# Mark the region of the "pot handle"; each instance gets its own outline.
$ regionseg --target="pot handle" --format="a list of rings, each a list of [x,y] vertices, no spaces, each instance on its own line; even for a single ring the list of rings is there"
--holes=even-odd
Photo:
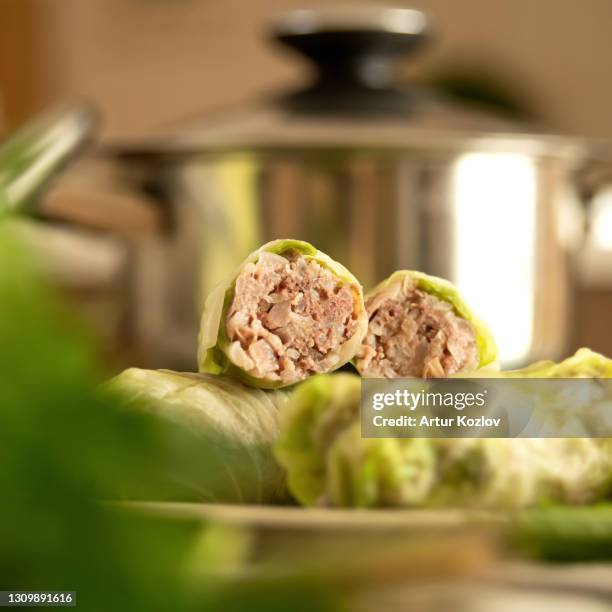
[[[291,11],[274,25],[271,34],[272,39],[298,52],[315,64],[317,71],[316,79],[307,89],[289,96],[288,103],[299,106],[298,110],[324,112],[331,107],[342,112],[357,110],[390,112],[395,104],[398,109],[405,109],[406,97],[411,92],[401,92],[393,87],[393,61],[396,57],[419,48],[428,38],[428,23],[425,15],[419,11],[407,9],[366,7],[358,7],[351,9],[312,9]]]
[[[600,142],[592,147],[594,153],[577,172],[576,181],[579,197],[584,207],[583,239],[580,244],[577,253],[578,258],[577,263],[583,285],[595,287],[612,287],[612,231],[609,220],[612,216],[612,142]]]
[[[31,212],[39,194],[46,188],[50,180],[54,178],[92,136],[97,124],[97,115],[91,106],[84,104],[79,104],[66,107],[62,107],[38,117],[28,123],[0,145],[0,214],[10,212]]]

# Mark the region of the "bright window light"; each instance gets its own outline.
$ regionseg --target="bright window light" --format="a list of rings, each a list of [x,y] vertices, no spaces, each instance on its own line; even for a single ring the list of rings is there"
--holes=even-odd
[[[530,158],[521,155],[505,154],[466,154],[457,161],[454,173],[453,189],[455,226],[454,280],[470,304],[489,325],[498,343],[501,360],[504,365],[515,365],[526,358],[532,344],[533,322],[536,190],[535,167]]]
[[[593,232],[592,236],[593,246],[597,249],[608,251],[612,251],[612,187],[599,193],[593,203],[592,222]]]

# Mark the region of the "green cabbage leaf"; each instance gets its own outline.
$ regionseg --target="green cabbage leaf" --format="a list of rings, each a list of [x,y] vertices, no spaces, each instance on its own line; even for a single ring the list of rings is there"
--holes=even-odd
[[[105,390],[118,394],[125,409],[142,411],[156,417],[163,422],[167,445],[166,472],[163,476],[164,484],[160,489],[159,496],[178,500],[253,503],[270,503],[285,500],[287,496],[284,473],[274,458],[272,449],[279,430],[279,412],[290,394],[283,391],[266,391],[250,388],[224,376],[129,368],[109,382]]]

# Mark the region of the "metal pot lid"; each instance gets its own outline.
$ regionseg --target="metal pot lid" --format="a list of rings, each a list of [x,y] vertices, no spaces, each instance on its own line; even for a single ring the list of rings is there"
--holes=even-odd
[[[575,139],[556,136],[482,110],[453,103],[428,90],[414,86],[398,87],[393,80],[393,63],[398,57],[418,49],[430,37],[427,17],[419,11],[402,8],[353,7],[349,8],[296,10],[286,14],[273,25],[270,32],[272,39],[307,57],[316,66],[316,77],[303,89],[261,98],[242,108],[210,115],[203,119],[142,139],[109,143],[113,151],[128,155],[169,155],[237,150],[329,148],[412,150],[460,148],[496,150],[576,156],[582,154],[582,145]]]

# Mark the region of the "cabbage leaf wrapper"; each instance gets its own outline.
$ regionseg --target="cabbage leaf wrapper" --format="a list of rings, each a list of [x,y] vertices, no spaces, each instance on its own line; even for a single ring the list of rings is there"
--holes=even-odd
[[[287,471],[290,491],[302,504],[344,507],[460,507],[504,510],[537,506],[542,503],[585,504],[608,498],[612,491],[612,451],[609,439],[572,438],[362,438],[360,430],[360,378],[347,374],[317,376],[298,386],[281,415],[281,432],[276,447],[276,456]],[[558,365],[564,373],[569,366],[577,374],[593,367],[593,360],[587,358],[580,367],[572,360]]]
[[[167,469],[160,476],[159,489],[141,494],[155,500],[232,502],[241,503],[273,503],[288,499],[284,473],[273,456],[273,446],[279,431],[279,412],[290,395],[284,391],[266,391],[250,388],[224,376],[131,368],[118,375],[107,384],[105,390],[117,394],[124,409],[153,415],[162,425],[157,430],[162,432],[166,457],[160,462]]]
[[[347,373],[317,376],[299,385],[281,414],[281,433],[276,446],[276,456],[287,471],[289,488],[298,501],[305,505],[325,504],[331,506],[359,507],[421,505],[424,501],[434,475],[434,457],[428,440],[371,439],[361,438],[359,415],[361,384],[359,376]]]
[[[201,322],[198,346],[198,363],[200,372],[229,375],[251,386],[262,388],[278,388],[292,385],[316,373],[327,373],[341,367],[355,356],[367,328],[367,319],[361,285],[347,269],[308,243],[296,240],[277,240],[266,244],[249,255],[230,278],[216,287],[207,298]]]
[[[367,293],[365,300],[370,325],[354,364],[363,377],[378,378],[441,378],[486,367],[494,367],[497,357],[497,347],[489,328],[466,303],[455,286],[443,279],[415,271],[401,270],[394,273]]]
[[[577,350],[574,355],[558,363],[551,361],[540,361],[524,368],[500,373],[490,372],[482,374],[483,376],[500,377],[533,378],[602,378],[607,379],[612,378],[612,359],[584,347]]]

